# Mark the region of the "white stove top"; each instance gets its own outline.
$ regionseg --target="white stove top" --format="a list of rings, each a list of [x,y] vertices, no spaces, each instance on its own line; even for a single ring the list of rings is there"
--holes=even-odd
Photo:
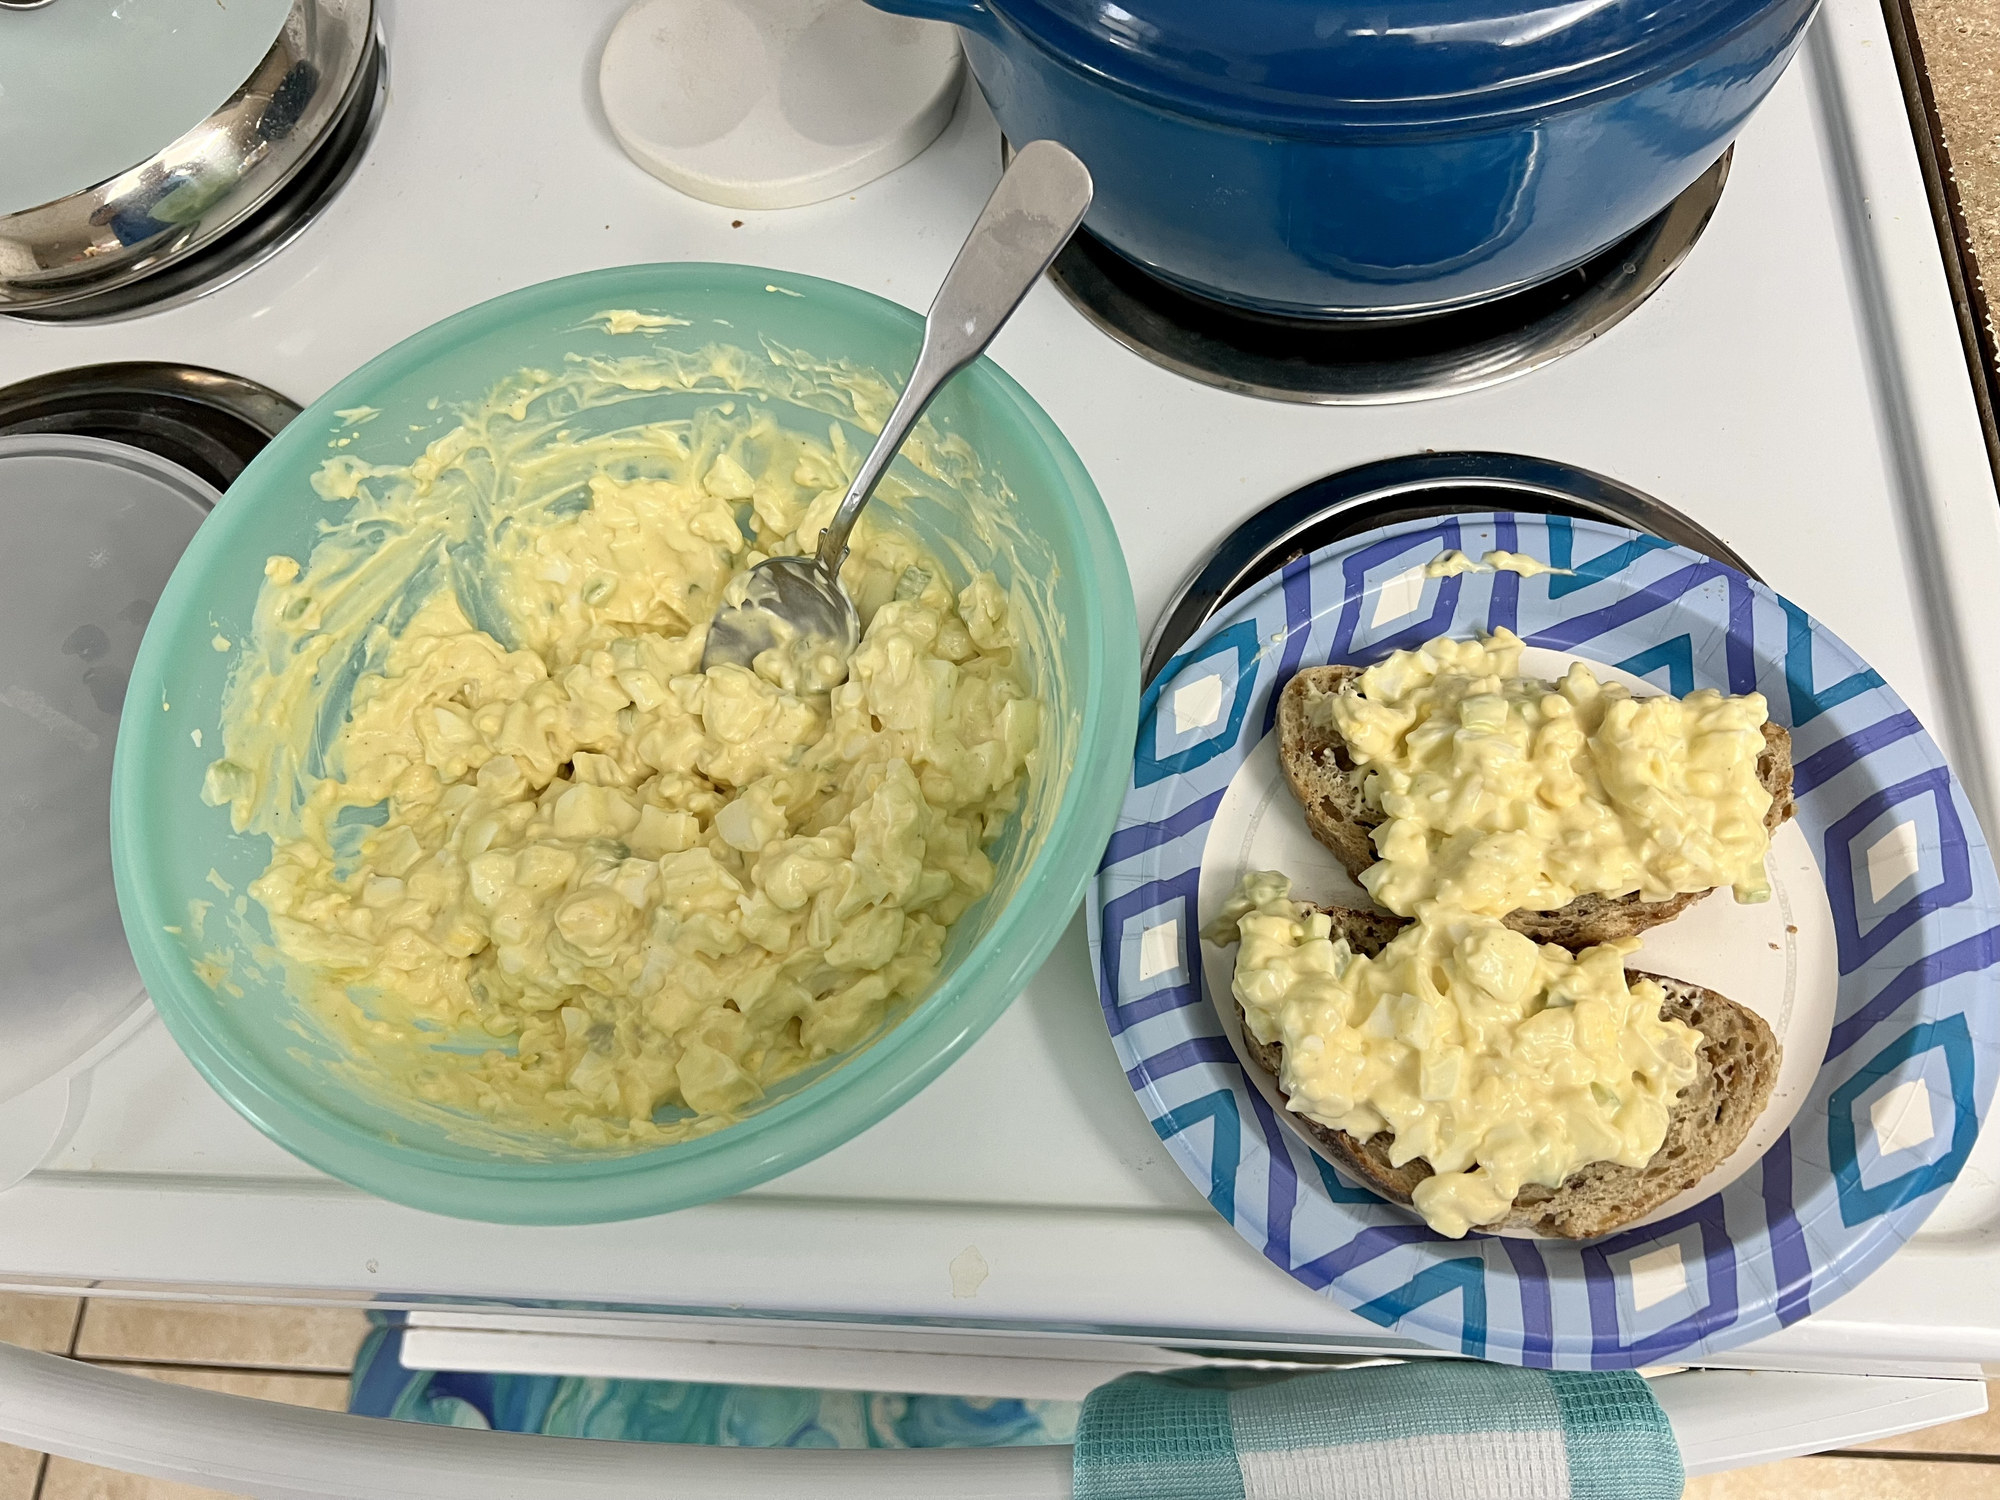
[[[1627,322],[1550,368],[1478,394],[1396,406],[1316,409],[1226,395],[1154,368],[1095,330],[1048,284],[1038,288],[992,350],[1065,431],[1096,479],[1125,543],[1143,626],[1214,540],[1276,496],[1335,469],[1420,449],[1508,449],[1581,464],[1649,492],[1707,526],[1865,655],[1925,719],[1993,828],[1987,766],[2000,764],[2000,697],[1969,670],[2000,637],[2000,515],[1882,19],[1869,0],[1831,0],[1803,54],[1743,135],[1717,215],[1686,264]],[[1108,1046],[1077,922],[1027,992],[983,1041],[912,1104],[830,1156],[736,1199],[658,1219],[584,1229],[506,1228],[450,1221],[377,1201],[318,1174],[266,1141],[206,1089],[155,1021],[90,1075],[88,1107],[67,1146],[0,1201],[0,1278],[347,1296],[551,1299],[708,1311],[1158,1333],[1260,1344],[1378,1345],[1393,1341],[1270,1268],[1213,1213],[1155,1140]],[[478,7],[385,0],[392,90],[378,139],[341,197],[291,248],[209,298],[117,325],[46,328],[0,322],[0,383],[99,360],[154,359],[218,366],[307,401],[387,345],[471,303],[554,275],[650,259],[731,259],[838,279],[921,309],[998,175],[997,130],[975,93],[931,150],[892,176],[830,204],[757,215],[681,198],[627,161],[601,118],[594,87],[597,54],[624,0],[487,0]],[[1790,1364],[2000,1360],[2000,1140],[1991,1131],[1919,1239],[1853,1295],[1749,1352]]]

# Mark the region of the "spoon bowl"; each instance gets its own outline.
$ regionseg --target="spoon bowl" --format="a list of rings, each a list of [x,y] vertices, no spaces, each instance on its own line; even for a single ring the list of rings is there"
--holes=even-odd
[[[859,641],[861,626],[855,606],[837,580],[815,556],[782,556],[769,559],[736,578],[724,593],[723,605],[710,625],[702,659],[703,670],[729,663],[756,671],[761,658],[763,673],[794,692],[827,692],[846,678],[849,660]]]

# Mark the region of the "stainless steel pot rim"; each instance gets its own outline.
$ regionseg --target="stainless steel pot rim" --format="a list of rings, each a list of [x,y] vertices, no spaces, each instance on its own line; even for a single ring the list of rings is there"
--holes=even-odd
[[[1387,459],[1344,470],[1304,485],[1265,507],[1229,533],[1182,581],[1159,616],[1143,657],[1143,682],[1150,683],[1210,618],[1255,584],[1300,557],[1369,530],[1427,516],[1512,511],[1599,520],[1654,535],[1727,564],[1755,579],[1759,576],[1735,550],[1700,523],[1642,491],[1582,467],[1530,455],[1476,451],[1423,453]]]
[[[114,321],[173,307],[215,291],[255,268],[303,232],[351,179],[379,125],[386,102],[388,78],[387,56],[378,31],[371,36],[348,94],[318,145],[277,192],[264,200],[253,213],[237,221],[186,255],[59,303],[23,306],[0,302],[0,317],[29,321],[82,324]]]
[[[1155,364],[1203,384],[1266,399],[1325,405],[1381,404],[1463,393],[1526,374],[1586,345],[1635,311],[1688,257],[1714,212],[1728,176],[1733,147],[1652,220],[1586,262],[1506,297],[1425,317],[1399,316],[1393,320],[1288,318],[1233,308],[1171,287],[1108,247],[1078,235],[1058,258],[1049,275],[1079,311],[1121,344]]]
[[[251,77],[208,118],[147,160],[89,188],[0,218],[0,310],[59,306],[152,273],[203,248],[278,194],[315,154],[327,133],[341,120],[370,51],[374,0],[294,0],[277,37]]]

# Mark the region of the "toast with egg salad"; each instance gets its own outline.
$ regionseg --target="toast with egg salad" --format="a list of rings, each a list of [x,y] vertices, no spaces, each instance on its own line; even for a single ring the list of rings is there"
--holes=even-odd
[[[1388,1199],[1414,1206],[1435,1231],[1456,1238],[1473,1229],[1517,1229],[1560,1238],[1594,1238],[1630,1224],[1704,1177],[1739,1147],[1770,1098],[1782,1052],[1766,1022],[1734,1001],[1699,986],[1623,968],[1638,941],[1628,938],[1573,953],[1556,944],[1538,944],[1492,918],[1430,905],[1414,923],[1381,912],[1307,906],[1291,899],[1285,876],[1255,871],[1245,877],[1204,936],[1240,946],[1232,986],[1248,1055],[1277,1080],[1289,1113],[1350,1175]]]
[[[1731,885],[1740,901],[1768,896],[1764,863],[1771,833],[1794,812],[1789,732],[1769,720],[1761,694],[1636,697],[1577,662],[1559,683],[1521,677],[1522,641],[1504,629],[1481,641],[1438,639],[1366,669],[1337,664],[1302,670],[1284,687],[1277,715],[1280,765],[1311,831],[1383,907],[1406,916],[1431,899],[1500,917],[1533,939],[1579,948],[1631,936],[1670,919],[1718,886]]]

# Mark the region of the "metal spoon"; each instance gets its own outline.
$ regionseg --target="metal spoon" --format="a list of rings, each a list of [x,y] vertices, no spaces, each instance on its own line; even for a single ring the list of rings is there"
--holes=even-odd
[[[788,659],[799,691],[825,691],[845,680],[860,634],[860,618],[837,577],[855,521],[920,416],[947,381],[981,354],[1080,223],[1092,197],[1092,180],[1081,160],[1055,141],[1039,140],[1017,151],[944,280],[927,315],[923,343],[910,379],[811,557],[780,556],[766,560],[732,583],[709,629],[701,663],[703,670],[726,663],[749,667],[765,651],[781,650]]]

